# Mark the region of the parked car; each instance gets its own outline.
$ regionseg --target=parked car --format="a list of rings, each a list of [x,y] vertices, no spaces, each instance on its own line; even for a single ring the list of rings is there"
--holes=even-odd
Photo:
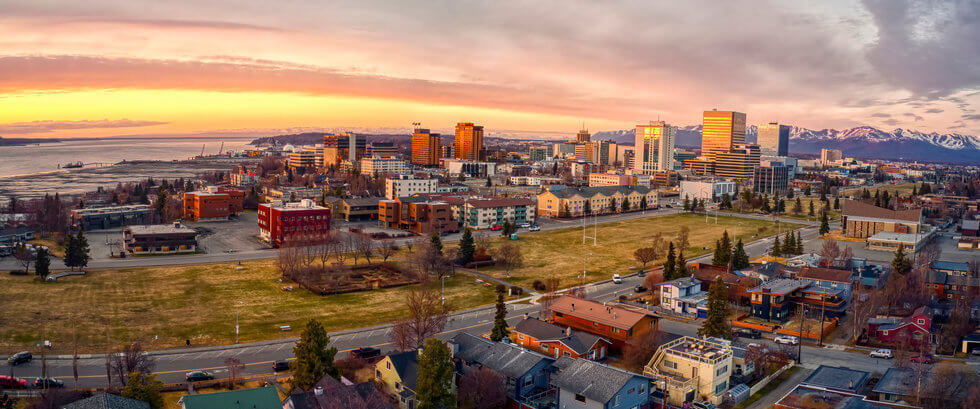
[[[22,351],[10,356],[7,360],[10,366],[16,366],[25,363],[29,363],[32,359],[32,354],[27,351]]]
[[[531,226],[527,229],[532,232],[540,231],[541,230],[540,226],[534,225]]]
[[[501,224],[496,224],[492,226],[491,225],[491,230],[498,231],[504,230],[503,229],[503,225]]]
[[[193,371],[186,374],[185,377],[187,382],[194,382],[211,380],[215,379],[213,374],[209,372],[205,371]]]
[[[27,381],[23,379],[15,377],[3,375],[0,375],[0,389],[27,389]]]
[[[286,360],[278,360],[273,362],[273,368],[274,372],[279,372],[286,371],[290,369],[290,365],[288,361]]]
[[[887,348],[882,348],[869,352],[869,356],[877,358],[881,358],[890,359],[894,357],[892,350]]]
[[[369,362],[370,363],[380,360],[381,356],[381,351],[379,348],[369,347],[362,347],[350,351],[349,355],[353,358],[361,359]]]
[[[933,364],[934,362],[934,358],[932,355],[928,354],[921,354],[923,355],[918,355],[910,357],[910,361],[917,363]]]
[[[648,291],[648,290],[645,286],[639,285],[633,288],[636,293],[644,293]]]
[[[34,382],[33,387],[36,389],[41,389],[64,388],[64,382],[57,379],[48,377],[49,378],[37,378]]]
[[[620,275],[618,274],[613,274],[612,278],[612,282],[616,284],[622,284],[623,281]]]
[[[532,225],[529,223],[526,222],[519,225],[520,228],[530,228]]]
[[[781,335],[774,338],[774,342],[778,344],[797,345],[799,341],[798,337],[789,335]]]
[[[695,409],[718,409],[718,407],[713,404],[709,402],[700,401],[696,401],[691,403],[690,408]]]
[[[646,273],[646,271],[642,269],[641,269],[637,272],[637,276],[640,277],[645,277]]]
[[[733,331],[733,335],[737,337],[741,337],[755,339],[760,339],[762,335],[760,331],[758,330],[746,328],[738,328]]]

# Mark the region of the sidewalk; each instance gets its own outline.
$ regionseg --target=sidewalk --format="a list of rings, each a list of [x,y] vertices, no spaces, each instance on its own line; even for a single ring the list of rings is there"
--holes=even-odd
[[[806,378],[813,371],[804,367],[798,367],[797,371],[784,380],[781,384],[752,404],[747,407],[747,409],[767,409],[772,408],[775,403]]]

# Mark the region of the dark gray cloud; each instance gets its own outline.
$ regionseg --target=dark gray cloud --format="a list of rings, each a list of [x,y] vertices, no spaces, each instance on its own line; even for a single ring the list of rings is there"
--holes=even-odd
[[[966,114],[961,117],[965,121],[980,121],[980,114]]]
[[[886,113],[874,113],[870,115],[873,118],[890,118],[891,116],[890,114]]]
[[[925,113],[932,113],[930,114],[940,113],[944,112],[944,109],[936,108],[930,108],[925,111]]]
[[[132,120],[127,119],[113,120],[102,119],[102,120],[60,121],[53,121],[51,120],[43,121],[20,122],[0,124],[0,134],[23,134],[46,133],[63,130],[71,130],[105,128],[119,128],[142,127],[160,125],[164,125],[168,122]]]
[[[888,119],[884,121],[882,123],[893,126],[899,124],[900,122],[899,120],[895,119]]]
[[[864,0],[863,4],[871,15],[878,30],[877,40],[868,53],[868,60],[884,78],[893,84],[921,96],[936,98],[947,96],[960,90],[974,88],[980,85],[980,0]]]

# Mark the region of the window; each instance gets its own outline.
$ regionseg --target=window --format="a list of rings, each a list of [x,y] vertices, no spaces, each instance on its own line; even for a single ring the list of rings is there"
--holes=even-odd
[[[673,369],[677,369],[677,363],[669,360],[664,360],[663,362],[665,367]]]
[[[920,318],[920,319],[917,320],[917,322],[919,325],[923,325],[925,324],[925,320]]]
[[[618,406],[620,403],[620,395],[618,394],[613,397],[613,401],[612,406]]]
[[[391,363],[392,362],[388,361],[386,363],[386,367],[389,371],[391,368]]]
[[[716,376],[720,376],[728,371],[728,366],[726,365],[716,370]]]
[[[575,393],[575,397],[574,397],[576,401],[584,403],[586,402],[586,398],[584,395],[576,394]]]
[[[541,344],[541,346],[542,350],[547,352],[549,349],[548,345],[546,344]]]
[[[532,385],[534,383],[534,379],[533,376],[528,376],[524,378],[523,382],[523,386],[527,387]]]
[[[716,386],[715,389],[714,393],[717,395],[722,393],[727,390],[727,381],[724,381]]]

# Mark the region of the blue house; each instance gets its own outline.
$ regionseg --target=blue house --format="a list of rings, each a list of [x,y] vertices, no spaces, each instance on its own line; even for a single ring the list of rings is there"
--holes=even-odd
[[[551,384],[558,390],[557,407],[565,409],[627,409],[647,407],[651,401],[650,396],[652,380],[647,377],[589,360],[560,357],[554,364],[556,371],[551,377]]]
[[[524,349],[514,344],[494,342],[487,339],[466,333],[459,333],[448,342],[452,351],[457,374],[463,375],[471,371],[486,367],[504,377],[508,398],[517,407],[536,409],[550,407],[554,404],[555,397],[549,386],[549,379],[555,360],[544,355]]]

